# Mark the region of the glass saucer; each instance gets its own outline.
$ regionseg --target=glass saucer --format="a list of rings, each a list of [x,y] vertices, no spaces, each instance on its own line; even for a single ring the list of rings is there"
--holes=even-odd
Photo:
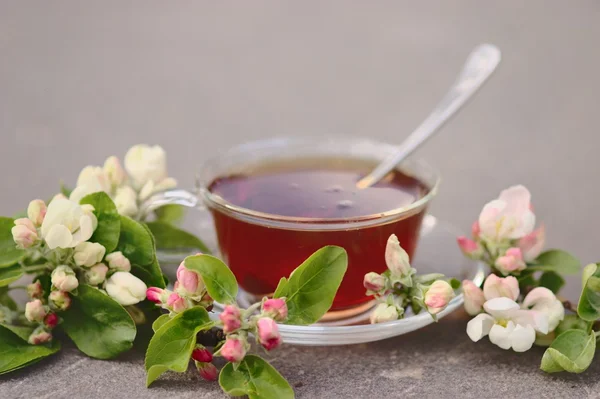
[[[369,318],[374,302],[368,302],[358,312],[354,308],[350,317],[328,314],[318,323],[308,326],[301,326],[280,324],[279,329],[285,343],[290,344],[316,346],[326,346],[356,344],[381,340],[415,331],[435,322],[428,313],[413,314],[409,309],[404,319],[378,324],[369,324]],[[436,272],[462,280],[466,278],[473,280],[478,286],[483,282],[485,270],[483,264],[465,258],[457,247],[456,238],[462,233],[449,223],[441,221],[431,215],[427,215],[423,221],[420,241],[412,265],[420,274]],[[174,282],[176,266],[187,254],[159,253],[157,255],[165,273]],[[204,239],[211,248],[216,248],[213,231],[206,231],[211,227],[203,226],[194,232]],[[450,314],[463,304],[463,295],[459,294],[453,299],[445,310],[438,315],[438,319]],[[241,290],[237,300],[241,306],[246,307],[255,300],[252,295]],[[210,317],[217,319],[221,309],[217,303]]]

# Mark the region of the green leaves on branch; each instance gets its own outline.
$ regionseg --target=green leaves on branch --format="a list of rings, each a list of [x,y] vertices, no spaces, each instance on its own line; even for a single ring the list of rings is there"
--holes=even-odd
[[[544,371],[549,373],[565,371],[573,373],[580,373],[586,370],[592,362],[595,353],[596,345],[596,338],[593,332],[589,333],[581,330],[567,330],[556,338],[544,354],[542,360],[540,368]]]
[[[569,253],[562,250],[549,250],[540,254],[537,259],[524,270],[521,273],[518,279],[521,290],[530,289],[537,286],[548,288],[554,293],[558,293],[565,283],[565,281],[561,274],[575,274],[579,273],[581,265],[579,260]],[[540,273],[541,275],[537,278]]]
[[[597,264],[589,264],[584,268],[582,280],[583,287],[577,310],[579,317],[587,321],[593,322],[600,318],[600,269]]]
[[[98,221],[98,225],[89,241],[98,243],[104,246],[107,254],[114,251],[119,241],[121,223],[120,216],[114,203],[106,193],[102,192],[97,192],[86,196],[80,201],[80,204],[89,204],[94,206],[94,213]]]
[[[540,254],[531,266],[528,266],[527,270],[536,271],[543,271],[545,272],[550,271],[563,274],[576,274],[580,272],[581,265],[580,261],[568,252],[561,250],[549,250]]]
[[[0,374],[6,373],[20,369],[37,362],[57,352],[60,348],[60,343],[55,341],[47,345],[31,345],[21,337],[5,327],[0,325]]]
[[[294,398],[294,394],[293,390],[286,380],[266,361],[258,356],[248,355],[239,364],[236,369],[232,363],[227,363],[220,373],[219,382],[223,390],[228,394],[232,396],[242,396],[246,395],[251,399],[283,399]]]
[[[20,265],[16,264],[10,267],[0,268],[0,287],[6,286],[15,281],[19,279],[23,274],[22,270]]]
[[[6,217],[0,217],[0,269],[17,264],[25,255],[25,250],[17,249],[13,239],[11,230],[14,225],[14,219]]]
[[[234,275],[228,267],[219,259],[212,255],[199,255],[189,256],[184,260],[186,268],[194,271],[200,274],[206,286],[207,292],[214,300],[223,304],[230,304],[235,303],[238,290],[238,285]]]
[[[110,359],[131,348],[136,334],[136,327],[128,312],[117,302],[105,294],[94,288],[87,285],[79,285],[77,296],[72,296],[72,303],[69,310],[61,314],[64,321],[61,326],[66,333],[74,342],[80,350],[89,356],[100,359]]]
[[[342,247],[332,246],[327,246],[318,250],[292,272],[288,279],[282,278],[274,294],[275,299],[285,297],[288,309],[288,317],[285,324],[305,325],[312,324],[319,320],[330,308],[347,268],[348,259],[346,251]]]
[[[120,216],[120,221],[121,229],[118,244],[116,249],[122,252],[124,256],[128,258],[132,265],[132,273],[143,281],[149,286],[164,288],[165,284],[155,253],[155,243],[151,232],[145,225],[141,224],[126,216]]]
[[[125,257],[126,257],[130,260],[132,264],[143,265],[150,265],[154,260],[154,242],[151,234],[141,224],[126,216],[120,216],[121,226],[121,230],[117,250],[121,251]]]
[[[157,248],[164,250],[196,250],[209,255],[211,252],[205,244],[197,237],[192,234],[180,229],[169,223],[162,221],[157,221],[153,222],[147,222],[146,224],[154,236]]]
[[[172,370],[178,372],[183,372],[187,370],[189,363],[191,354],[196,344],[196,336],[199,331],[211,329],[214,324],[209,318],[208,314],[204,308],[198,307],[194,307],[179,314],[160,326],[150,341],[146,354],[145,367],[147,371],[147,387],[153,382],[163,373],[168,370]]]

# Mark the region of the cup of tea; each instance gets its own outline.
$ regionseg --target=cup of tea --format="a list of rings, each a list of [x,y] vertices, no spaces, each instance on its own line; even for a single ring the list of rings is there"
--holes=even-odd
[[[154,204],[176,203],[208,210],[212,217],[221,257],[234,273],[240,286],[245,292],[261,297],[273,293],[281,277],[287,276],[310,255],[323,246],[336,245],[345,248],[348,254],[348,269],[332,305],[332,311],[356,307],[370,300],[365,294],[362,277],[370,271],[382,272],[386,270],[384,255],[388,237],[394,233],[411,258],[417,247],[421,223],[429,203],[436,194],[439,183],[438,173],[423,162],[408,160],[374,186],[359,190],[355,183],[384,158],[396,150],[395,146],[370,140],[344,137],[324,138],[280,138],[248,143],[234,148],[204,163],[200,169],[197,190],[193,193],[182,190],[167,191]]]

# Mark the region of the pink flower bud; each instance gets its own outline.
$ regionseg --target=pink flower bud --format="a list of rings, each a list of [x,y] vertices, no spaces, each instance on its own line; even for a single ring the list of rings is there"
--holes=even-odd
[[[41,226],[45,216],[47,209],[46,205],[44,201],[40,199],[37,199],[30,202],[27,210],[27,214],[28,218],[32,221],[35,226]]]
[[[37,345],[46,343],[51,341],[52,339],[52,334],[46,331],[42,328],[37,328],[30,336],[28,340],[29,343],[33,345]]]
[[[482,249],[478,243],[470,239],[465,236],[461,236],[457,238],[457,240],[459,246],[464,255],[472,259],[475,259],[480,257],[482,253]]]
[[[522,238],[518,242],[518,247],[521,249],[523,257],[525,261],[532,261],[538,257],[542,251],[544,247],[545,241],[545,227],[542,225],[537,229]]]
[[[455,295],[453,290],[449,283],[443,280],[436,280],[429,288],[425,294],[424,302],[426,306],[429,313],[434,315],[444,310],[450,301]]]
[[[208,363],[212,362],[213,358],[212,354],[209,350],[202,346],[200,346],[193,350],[191,358],[198,362]]]
[[[49,313],[44,319],[44,325],[48,328],[52,329],[53,328],[57,325],[59,320],[58,316],[54,313]]]
[[[188,304],[186,300],[182,297],[176,293],[171,293],[173,294],[170,294],[167,300],[167,306],[173,311],[177,313],[181,312],[187,309],[188,308]]]
[[[469,280],[464,280],[462,284],[464,299],[464,307],[466,311],[469,315],[474,316],[481,312],[485,301],[485,298],[482,290],[471,281]]]
[[[50,304],[51,308],[62,311],[69,309],[71,305],[71,299],[68,293],[61,291],[52,291],[49,295],[48,299]]]
[[[503,297],[509,298],[514,301],[516,301],[520,292],[518,281],[515,277],[511,276],[503,278],[497,276],[491,273],[486,279],[483,286],[483,293],[486,300]]]
[[[282,339],[277,326],[276,322],[272,319],[267,317],[263,317],[258,320],[257,325],[259,341],[262,346],[268,351],[277,348],[282,343]]]
[[[73,290],[78,287],[79,283],[76,276],[74,271],[69,267],[65,265],[61,265],[54,269],[51,275],[51,281],[54,287],[56,287],[59,291],[63,291],[68,292]]]
[[[183,261],[178,268],[177,273],[178,289],[182,290],[184,295],[185,294],[193,296],[201,295],[205,287],[203,282],[199,274],[194,271],[190,270],[186,268]]]
[[[285,299],[281,298],[271,298],[273,299],[268,299],[263,302],[262,307],[262,312],[266,315],[278,321],[284,321],[287,317],[288,311]]]
[[[121,251],[116,251],[106,255],[105,260],[107,262],[110,269],[119,271],[130,272],[131,268],[131,264],[128,258],[123,255]]]
[[[168,298],[166,291],[160,288],[156,287],[151,287],[147,289],[146,294],[147,299],[157,304],[163,304]]]
[[[47,313],[41,300],[37,299],[26,303],[25,311],[25,316],[28,321],[33,322],[40,322],[43,320]]]
[[[211,363],[197,362],[196,365],[197,368],[201,377],[205,380],[210,381],[214,381],[217,379],[218,375],[218,369]]]
[[[30,220],[26,218],[15,219],[15,226],[11,230],[14,242],[17,244],[17,247],[23,249],[31,247],[38,239],[38,236],[36,228]]]
[[[43,295],[43,289],[41,284],[39,281],[35,281],[27,286],[27,292],[30,298],[33,299],[40,299]]]
[[[472,225],[471,230],[473,239],[477,240],[479,238],[480,234],[481,231],[480,226],[478,221],[475,221]]]
[[[241,315],[240,311],[238,307],[234,305],[227,305],[219,316],[220,319],[223,324],[223,331],[225,334],[229,334],[237,330],[241,327]]]
[[[103,263],[98,263],[92,267],[84,273],[85,278],[88,284],[93,285],[98,285],[102,283],[106,280],[106,276],[108,271],[108,267]]]
[[[517,273],[526,268],[526,265],[523,259],[522,253],[520,248],[511,248],[507,250],[505,255],[497,258],[495,263],[495,267],[505,276],[512,273]]]
[[[366,289],[368,294],[376,293],[380,291],[385,288],[385,277],[377,273],[373,272],[368,272],[364,277],[363,284]]]
[[[244,339],[237,337],[232,336],[228,336],[225,343],[220,351],[221,356],[227,360],[231,362],[237,362],[241,361],[245,357],[247,350],[247,343]]]

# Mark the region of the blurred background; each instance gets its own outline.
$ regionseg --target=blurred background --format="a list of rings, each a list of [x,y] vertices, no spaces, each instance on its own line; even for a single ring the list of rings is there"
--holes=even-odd
[[[0,214],[10,215],[24,208],[31,198],[49,198],[58,191],[58,179],[73,185],[82,166],[101,164],[109,154],[121,156],[135,143],[161,144],[168,152],[169,173],[190,188],[199,164],[209,156],[241,142],[274,136],[315,135],[330,133],[369,137],[398,144],[430,111],[450,85],[472,48],[483,41],[497,44],[503,52],[503,61],[498,72],[470,105],[418,154],[441,170],[445,181],[431,212],[467,231],[483,205],[510,184],[523,183],[531,189],[537,216],[547,224],[549,245],[569,249],[585,262],[600,260],[597,205],[600,192],[597,155],[600,142],[597,124],[600,60],[600,3],[596,1],[441,1],[429,2],[379,1],[373,2],[319,1],[286,2],[272,1],[233,2],[104,1],[100,2],[0,0],[0,163],[2,195]],[[579,288],[579,277],[572,279],[565,292],[574,300]]]

